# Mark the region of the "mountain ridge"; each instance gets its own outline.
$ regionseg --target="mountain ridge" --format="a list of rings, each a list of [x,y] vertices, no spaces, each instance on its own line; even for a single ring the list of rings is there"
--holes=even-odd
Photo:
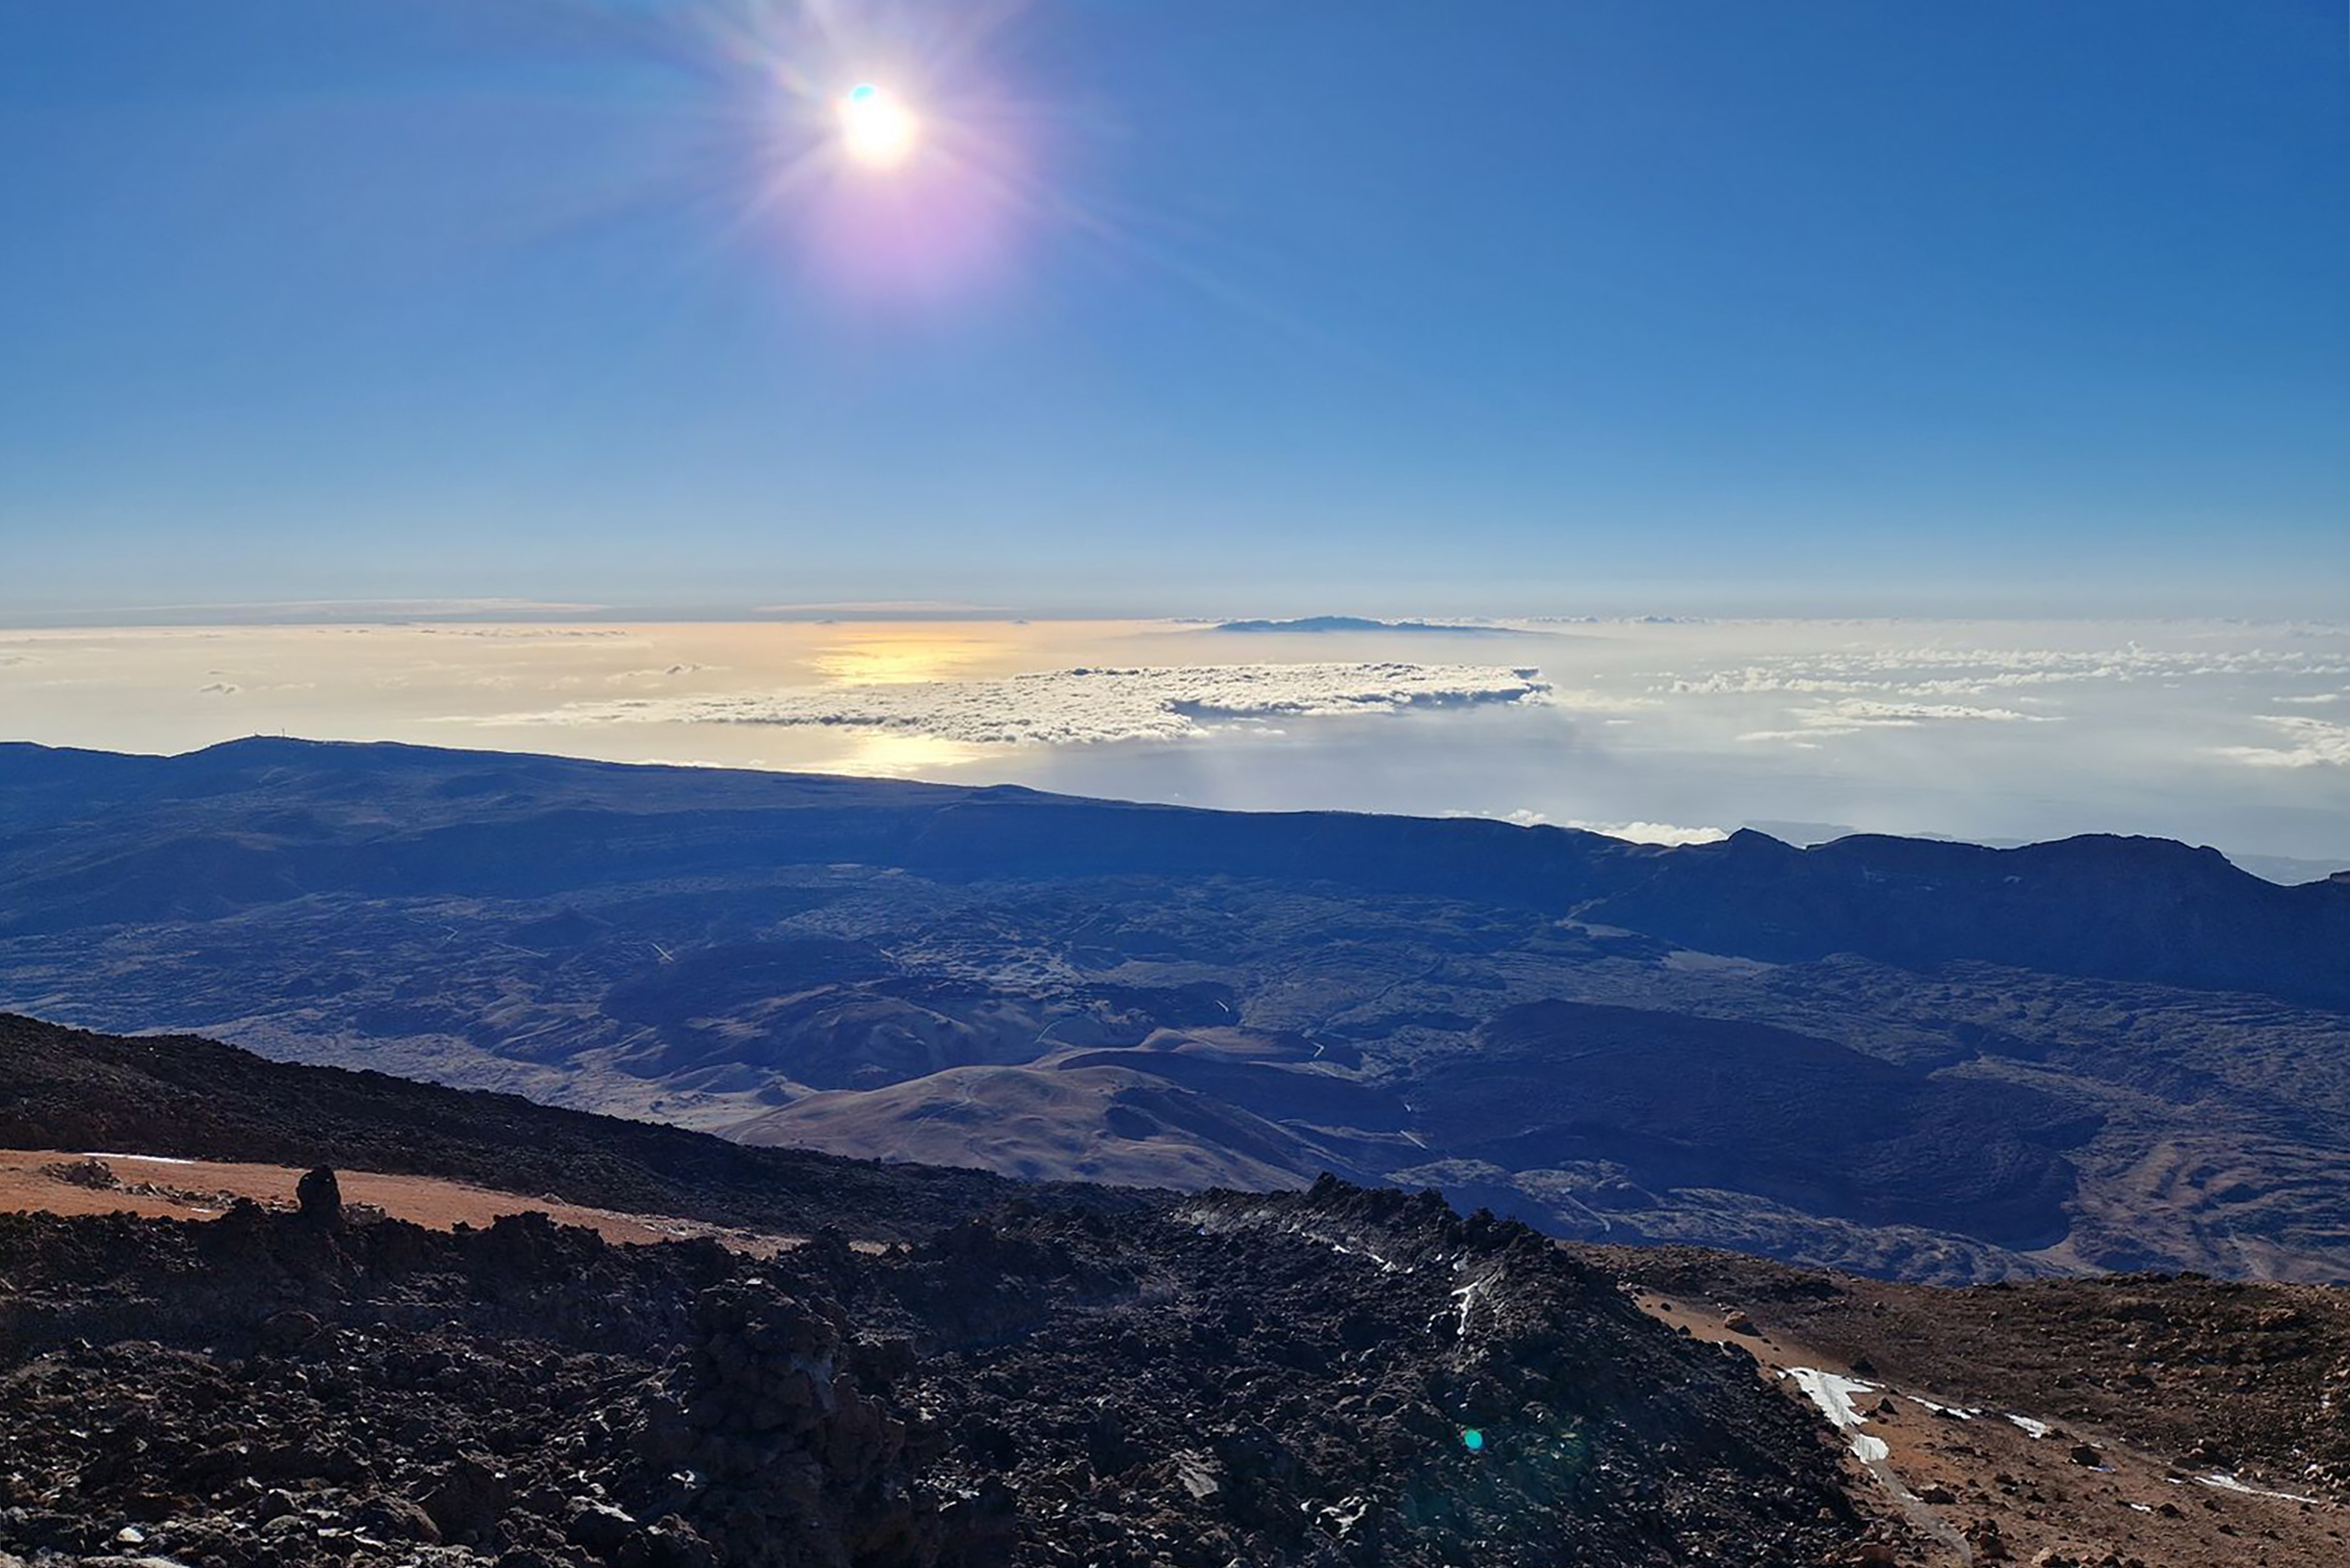
[[[1217,812],[950,786],[260,738],[168,759],[13,748],[0,753],[0,1005],[99,1029],[205,1032],[288,1059],[367,1068],[760,1139],[1047,1178],[1298,1188],[1322,1172],[1441,1189],[1571,1238],[1734,1246],[1807,1264],[1946,1281],[2149,1266],[2307,1279],[2350,1277],[2349,884],[2280,888],[2174,842],[2096,835],[2012,849],[1863,837],[1799,850],[1760,834],[1676,848],[1486,821]],[[1469,1069],[1501,1050],[1523,1090]]]
[[[816,797],[928,811],[895,834],[804,835],[831,850],[881,855],[898,864],[944,873],[1014,867],[1034,875],[1073,866],[1145,874],[1298,873],[1400,893],[1463,891],[1644,929],[1713,951],[1775,960],[1850,952],[1904,963],[1980,957],[2047,970],[2221,989],[2250,989],[2326,1006],[2350,1005],[2350,966],[2308,961],[2350,950],[2350,889],[2332,881],[2280,887],[2238,869],[2217,850],[2155,837],[2088,834],[2008,849],[1885,835],[1854,835],[1801,849],[1747,827],[1715,844],[1639,846],[1576,828],[1338,812],[1240,812],[1058,796],[1008,786],[973,788],[430,748],[388,743],[325,743],[255,737],[160,759],[14,745],[0,750],[0,799],[37,800],[49,790],[88,784],[135,774],[159,789],[178,771],[218,786],[269,769],[362,759],[375,771],[502,763],[528,773],[657,779],[692,791],[715,775],[770,795],[758,808],[814,810]],[[1957,886],[1999,904],[1998,921],[1946,922],[1895,939],[1888,929],[1888,905],[1907,922],[1934,912],[1917,899]],[[2151,876],[2175,914],[2192,898],[2217,904],[2180,941],[2166,942],[2132,907]],[[247,842],[207,844],[228,877],[265,875],[272,848]],[[2072,900],[2064,875],[2121,873],[2136,880],[2129,900]],[[1982,928],[2016,932],[2012,916],[2051,896],[2065,902],[2024,934],[1994,939]],[[2069,960],[2059,934],[2081,934],[2085,923],[2101,941]],[[1793,928],[1772,912],[1801,898],[1811,924]],[[1136,823],[1181,823],[1178,831],[1133,834]],[[461,797],[477,813],[487,790]],[[0,904],[5,920],[31,898]]]
[[[0,1148],[133,1149],[144,1155],[298,1165],[345,1164],[383,1172],[461,1180],[524,1196],[550,1196],[588,1206],[662,1214],[759,1230],[814,1230],[855,1212],[862,1235],[886,1239],[912,1235],[1016,1199],[1047,1205],[1075,1198],[1109,1210],[1140,1203],[1143,1195],[1092,1184],[1084,1189],[1015,1181],[973,1170],[860,1160],[802,1150],[756,1147],[680,1128],[540,1105],[527,1099],[422,1083],[381,1072],[275,1061],[199,1035],[118,1036],[0,1012]]]

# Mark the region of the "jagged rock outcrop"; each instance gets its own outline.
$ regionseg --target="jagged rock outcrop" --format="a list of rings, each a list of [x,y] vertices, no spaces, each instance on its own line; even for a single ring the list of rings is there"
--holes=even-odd
[[[126,1541],[197,1568],[495,1563],[501,1568],[977,1568],[980,1564],[1223,1568],[1228,1562],[1336,1564],[1541,1563],[1808,1565],[1859,1533],[1831,1452],[1799,1410],[1759,1384],[1746,1358],[1681,1338],[1639,1315],[1610,1281],[1517,1225],[1330,1181],[1291,1197],[1214,1195],[1137,1215],[1020,1204],[876,1253],[826,1233],[795,1252],[756,1261],[701,1241],[624,1248],[532,1215],[447,1234],[357,1215],[330,1223],[330,1179],[314,1174],[302,1211],[276,1215],[247,1203],[216,1222],[0,1215],[12,1287],[0,1312],[0,1551],[103,1561]]]

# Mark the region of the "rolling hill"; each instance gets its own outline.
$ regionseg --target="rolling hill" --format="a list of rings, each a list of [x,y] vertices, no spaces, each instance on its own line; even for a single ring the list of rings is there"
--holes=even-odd
[[[781,1145],[983,1168],[1030,1179],[1301,1188],[1319,1173],[1428,1186],[1580,1240],[1693,1242],[1945,1281],[2146,1266],[2317,1280],[2350,1269],[2350,881],[2278,887],[2169,841],[2094,837],[2006,849],[1857,836],[1801,850],[1757,834],[1675,849],[1482,821],[1210,812],[983,789],[256,738],[173,758],[0,746],[0,1005],[97,1029],[198,1031],[283,1058],[385,1071]]]

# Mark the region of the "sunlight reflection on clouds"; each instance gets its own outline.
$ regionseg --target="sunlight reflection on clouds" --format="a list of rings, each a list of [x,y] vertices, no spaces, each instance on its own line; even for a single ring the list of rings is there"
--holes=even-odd
[[[1642,838],[1720,831],[1762,821],[2013,840],[2084,831],[2152,832],[2271,855],[2350,859],[2350,731],[2337,705],[2350,681],[2350,629],[2312,625],[1852,622],[1577,623],[1569,630],[1234,636],[1197,622],[840,621],[835,623],[475,624],[91,628],[0,633],[0,703],[9,738],[118,749],[181,750],[252,732],[290,734],[940,779],[1251,809],[1344,808],[1582,823]]]

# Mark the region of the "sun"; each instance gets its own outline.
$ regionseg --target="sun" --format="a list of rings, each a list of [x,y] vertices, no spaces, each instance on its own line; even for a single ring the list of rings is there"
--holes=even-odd
[[[852,161],[872,169],[890,169],[903,162],[915,147],[920,128],[918,119],[900,100],[874,83],[859,83],[837,103],[843,148]]]

